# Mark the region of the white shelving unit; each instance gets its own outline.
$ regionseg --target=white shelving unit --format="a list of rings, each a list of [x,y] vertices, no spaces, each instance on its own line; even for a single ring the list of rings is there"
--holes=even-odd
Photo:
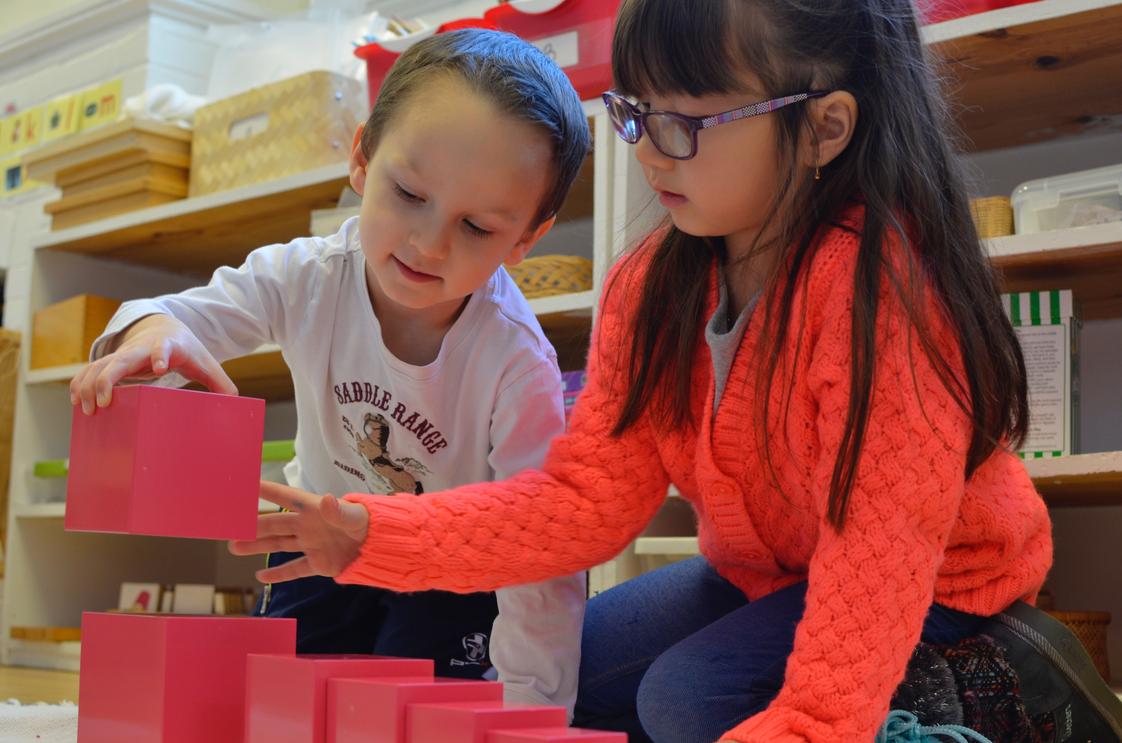
[[[251,585],[260,560],[232,558],[222,544],[201,541],[64,532],[65,476],[35,477],[35,462],[64,459],[68,455],[70,412],[67,384],[81,365],[31,370],[25,353],[19,375],[5,596],[0,632],[1,662],[73,668],[76,658],[71,647],[13,641],[9,631],[16,626],[78,626],[82,610],[114,607],[121,581],[186,582]],[[239,265],[254,247],[308,234],[311,210],[333,206],[346,186],[347,168],[340,163],[277,180],[144,209],[64,230],[34,234],[22,248],[31,254],[22,316],[30,318],[36,310],[81,292],[127,299],[180,290],[206,282],[219,265]],[[613,186],[619,159],[615,137],[609,136],[602,105],[592,100],[585,108],[596,134],[594,151],[562,210],[554,234],[539,247],[540,253],[567,253],[592,258],[599,277],[610,262],[613,196],[628,189]],[[277,346],[264,346],[252,354],[224,364],[241,393],[267,399],[266,439],[290,439],[294,434],[291,379]],[[567,368],[582,368],[598,292],[592,291],[534,299],[531,305]]]

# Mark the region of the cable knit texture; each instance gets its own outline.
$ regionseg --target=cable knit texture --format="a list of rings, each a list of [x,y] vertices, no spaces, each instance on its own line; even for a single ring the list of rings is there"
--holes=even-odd
[[[1049,517],[1020,460],[1005,451],[993,454],[966,483],[963,472],[971,428],[924,353],[894,290],[884,281],[876,330],[877,357],[869,422],[844,529],[839,533],[826,520],[828,489],[848,410],[853,283],[862,213],[855,208],[844,226],[826,230],[796,299],[778,383],[773,386],[770,438],[763,443],[754,403],[764,311],[756,311],[738,351],[719,410],[714,415],[712,365],[706,345],[699,343],[692,374],[697,428],[658,432],[648,416],[616,439],[610,434],[625,392],[629,321],[653,241],[616,267],[610,280],[590,355],[588,383],[575,408],[570,432],[555,440],[542,471],[527,471],[510,480],[415,497],[346,496],[370,509],[370,531],[360,556],[337,580],[407,591],[440,589],[467,593],[586,569],[611,558],[636,537],[661,504],[672,481],[698,514],[700,550],[718,571],[754,599],[801,580],[808,580],[807,604],[780,694],[766,710],[742,722],[723,737],[738,741],[872,741],[914,649],[931,602],[980,615],[997,614],[1017,598],[1034,601],[1052,559]],[[929,292],[925,318],[954,372],[963,373],[956,336]],[[902,266],[900,246],[892,241],[885,250],[891,263]],[[717,304],[716,273],[713,269],[708,315]],[[761,452],[769,451],[774,477]]]

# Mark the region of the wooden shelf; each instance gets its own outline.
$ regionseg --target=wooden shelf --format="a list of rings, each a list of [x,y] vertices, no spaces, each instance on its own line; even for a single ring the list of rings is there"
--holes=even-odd
[[[1122,107],[1122,4],[1117,0],[1042,0],[1017,6],[969,16],[926,27],[923,35],[937,58],[944,60],[948,95],[953,96],[962,128],[975,149],[982,150],[1026,144],[1093,131],[1118,131]]]
[[[661,537],[641,537],[635,540],[635,553],[641,555],[699,555],[698,540],[697,536],[685,536],[669,537],[663,536]]]
[[[1122,222],[990,239],[985,242],[993,264],[1002,274],[1003,292],[1036,291],[1060,288],[1071,289],[1085,319],[1122,317]]]
[[[1107,452],[1105,453],[1079,454],[1049,459],[1035,459],[1026,461],[1026,466],[1035,485],[1050,506],[1105,506],[1122,505],[1122,452]]]
[[[207,277],[220,265],[239,265],[252,248],[278,242],[286,242],[309,231],[310,213],[313,209],[334,207],[347,181],[347,165],[339,163],[288,177],[136,211],[65,230],[46,233],[32,243],[37,248],[96,255],[177,272]]]
[[[531,308],[547,333],[551,329],[560,329],[571,326],[576,327],[589,327],[595,300],[592,290],[583,292],[543,297],[529,300]]]
[[[278,346],[268,345],[262,347],[252,354],[226,361],[222,366],[237,386],[240,395],[274,401],[292,399],[294,392],[291,377]],[[72,365],[31,370],[27,371],[27,382],[34,385],[43,384],[68,384],[73,377],[84,365]]]
[[[56,503],[28,504],[23,505],[13,506],[14,514],[17,518],[31,518],[60,519],[65,516],[65,502],[60,502]]]

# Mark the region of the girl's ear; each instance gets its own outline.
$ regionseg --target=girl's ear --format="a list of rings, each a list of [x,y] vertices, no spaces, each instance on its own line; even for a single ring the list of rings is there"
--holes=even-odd
[[[839,90],[817,99],[813,99],[807,102],[812,136],[805,138],[800,154],[800,162],[807,167],[813,169],[824,167],[839,155],[848,145],[853,136],[858,114],[858,105],[853,95],[847,91]]]
[[[368,160],[362,149],[362,141],[363,126],[361,123],[356,130],[352,145],[352,151],[349,163],[349,181],[352,188],[359,196],[363,195],[365,184]]]

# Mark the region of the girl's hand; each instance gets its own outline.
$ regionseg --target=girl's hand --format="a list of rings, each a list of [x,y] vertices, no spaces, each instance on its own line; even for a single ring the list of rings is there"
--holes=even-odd
[[[237,388],[216,360],[183,323],[168,315],[155,314],[140,319],[122,334],[116,348],[109,354],[87,365],[75,375],[70,384],[70,397],[72,405],[81,403],[84,414],[92,414],[96,407],[106,407],[111,403],[113,386],[126,377],[158,377],[174,370],[189,379],[201,383],[213,392],[237,395]]]
[[[237,555],[265,554],[271,552],[303,552],[304,556],[287,563],[258,571],[255,576],[263,583],[275,583],[316,575],[333,577],[339,574],[357,557],[366,538],[369,519],[368,511],[361,505],[342,501],[331,495],[318,496],[298,489],[262,480],[260,487],[260,497],[285,508],[288,512],[259,515],[257,540],[231,541],[228,546],[231,553]]]

